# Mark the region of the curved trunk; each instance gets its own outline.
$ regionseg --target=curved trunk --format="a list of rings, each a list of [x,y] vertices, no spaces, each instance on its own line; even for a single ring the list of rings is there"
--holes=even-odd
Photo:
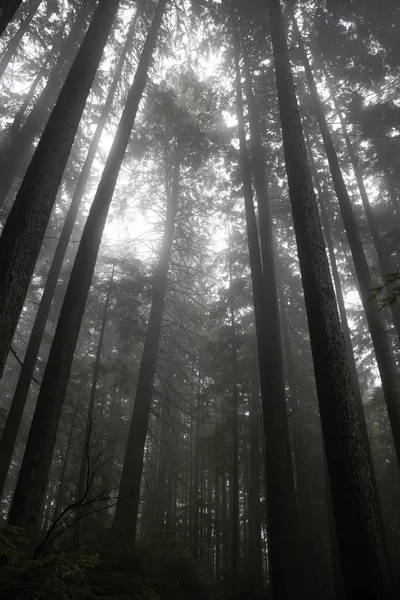
[[[25,354],[23,363],[0,444],[0,495],[1,495],[12,455],[16,438],[27,399],[32,378],[54,295],[75,222],[87,184],[98,147],[113,101],[122,71],[127,49],[132,39],[133,31],[137,20],[135,16],[126,38],[126,42],[115,73],[114,78],[102,110],[96,130],[91,143],[73,195],[48,275]]]
[[[277,309],[276,287],[273,292],[274,281],[268,281],[269,290],[266,287],[262,267],[251,181],[250,163],[248,158],[244,124],[239,55],[240,42],[233,23],[235,52],[236,88],[236,102],[240,148],[240,166],[243,184],[251,276],[252,283],[261,389],[265,446],[268,527],[268,540],[271,581],[273,592],[277,600],[295,598],[297,594],[298,582],[295,577],[297,558],[297,511],[286,404],[281,342]]]
[[[346,356],[346,351],[318,213],[318,209],[311,178],[291,68],[280,0],[269,0],[272,42],[285,157],[291,203],[307,312],[323,434],[337,528],[342,570],[347,598],[356,600],[361,597],[366,600],[390,598],[391,582],[387,559],[380,529],[369,464],[360,429]]]
[[[349,244],[360,289],[362,302],[369,328],[382,383],[383,390],[393,435],[397,458],[400,466],[400,389],[394,356],[386,331],[377,300],[373,295],[373,285],[356,220],[346,186],[343,177],[324,112],[323,105],[319,96],[313,75],[296,21],[293,20],[295,34],[319,124],[329,165]]]
[[[179,185],[181,154],[179,139],[176,148],[171,188],[167,197],[167,212],[164,232],[159,261],[152,293],[151,308],[147,327],[136,392],[127,446],[112,529],[114,539],[118,542],[120,537],[128,542],[133,543],[135,539],[143,464],[143,457],[153,390],[153,386],[159,343],[164,306],[168,272],[179,194]]]

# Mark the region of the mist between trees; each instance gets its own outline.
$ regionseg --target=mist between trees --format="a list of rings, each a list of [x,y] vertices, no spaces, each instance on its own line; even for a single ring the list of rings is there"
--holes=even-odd
[[[316,0],[209,0],[15,0],[0,3],[0,396],[0,595],[8,599],[272,600],[393,600],[400,597],[400,379],[400,116],[398,35],[400,7],[396,1]]]

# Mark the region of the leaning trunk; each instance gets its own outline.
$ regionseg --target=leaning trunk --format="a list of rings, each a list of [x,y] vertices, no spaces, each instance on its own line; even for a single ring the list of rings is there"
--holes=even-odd
[[[33,157],[13,207],[4,227],[0,241],[0,302],[2,309],[0,316],[0,377],[3,372],[4,366],[45,233],[46,229],[83,110],[115,16],[119,5],[119,0],[101,0],[96,12]]]
[[[0,443],[0,495],[3,488],[10,462],[33,375],[53,298],[76,219],[86,187],[102,134],[110,111],[122,71],[126,53],[137,20],[135,15],[128,33],[125,45],[116,70],[113,81],[102,110],[97,127],[87,154],[86,159],[79,177],[57,246],[49,272],[31,333],[5,427]]]

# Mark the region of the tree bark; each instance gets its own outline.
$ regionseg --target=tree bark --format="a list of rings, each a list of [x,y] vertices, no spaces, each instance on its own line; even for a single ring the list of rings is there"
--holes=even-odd
[[[159,261],[152,293],[151,307],[140,368],[130,429],[115,514],[112,528],[114,540],[125,539],[133,544],[135,539],[143,464],[143,456],[151,405],[154,377],[158,351],[167,282],[170,257],[172,247],[175,221],[179,197],[179,186],[181,155],[180,142],[178,138],[175,154],[175,163],[173,169],[172,181],[167,200],[167,212],[164,232]]]
[[[4,228],[0,240],[0,301],[2,308],[0,316],[0,376],[2,375],[5,363],[30,281],[42,243],[57,193],[85,104],[119,4],[119,0],[101,0],[91,24],[68,76],[36,150]]]
[[[78,180],[57,246],[49,272],[31,333],[5,427],[0,443],[0,496],[3,489],[16,438],[27,399],[39,352],[54,295],[75,222],[87,184],[98,147],[113,101],[122,71],[128,47],[131,41],[135,25],[137,20],[136,13],[128,32],[125,44],[117,66],[112,84],[101,112],[96,130],[89,148],[87,156]]]
[[[309,326],[319,405],[337,528],[345,590],[348,599],[386,599],[390,598],[391,580],[379,522],[367,454],[362,439],[346,356],[346,349],[335,298],[309,166],[290,64],[280,0],[270,0],[269,5],[272,43],[287,175]]]
[[[347,235],[361,294],[361,299],[367,320],[370,333],[380,374],[385,399],[393,435],[397,459],[400,466],[400,389],[394,356],[387,335],[377,300],[373,295],[373,285],[356,220],[329,129],[314,78],[296,21],[293,19],[296,38],[302,59],[321,132],[334,186]]]

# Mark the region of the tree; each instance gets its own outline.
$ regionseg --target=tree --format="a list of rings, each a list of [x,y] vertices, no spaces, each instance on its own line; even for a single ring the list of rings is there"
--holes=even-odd
[[[373,285],[370,273],[350,199],[341,171],[337,156],[318,92],[310,65],[295,21],[293,21],[305,71],[312,96],[331,173],[332,178],[344,223],[358,281],[363,305],[366,315],[372,339],[384,391],[385,399],[388,410],[400,464],[400,415],[399,408],[400,390],[394,356],[385,329],[385,325],[381,316],[377,300],[371,293]]]
[[[265,456],[267,491],[268,529],[272,589],[277,598],[293,598],[298,584],[296,569],[298,546],[298,520],[286,405],[282,355],[276,289],[273,284],[274,276],[273,254],[264,254],[266,275],[272,276],[272,281],[268,281],[268,293],[263,271],[253,199],[250,162],[248,157],[244,123],[239,56],[239,37],[233,20],[235,52],[236,102],[240,148],[240,164],[245,205],[247,232],[255,317],[265,443]],[[262,174],[258,170],[259,198],[260,204],[265,201],[265,193],[261,185]],[[265,253],[273,251],[266,242]],[[273,390],[273,400],[269,399],[271,385]],[[272,236],[269,230],[269,241],[266,235],[267,240],[272,243]]]
[[[17,49],[23,37],[28,30],[35,15],[39,7],[42,0],[33,0],[31,3],[30,9],[26,15],[22,23],[8,44],[1,56],[0,61],[0,78],[2,77],[9,63]]]
[[[117,179],[146,82],[149,64],[154,50],[166,2],[161,0],[156,9],[141,55],[137,69],[111,150],[84,229],[60,315],[43,379],[18,481],[9,517],[10,524],[25,527],[32,533],[37,527],[37,517],[42,503],[48,475],[56,432],[68,382],[72,362],[103,230]],[[101,15],[105,8],[99,5]],[[34,465],[40,465],[40,469],[35,470]],[[43,431],[48,434],[43,439]],[[27,489],[31,489],[31,494],[27,494]],[[110,11],[111,4],[106,5]],[[117,8],[115,4],[114,14]]]
[[[85,103],[92,83],[119,4],[118,0],[109,2],[101,1],[54,108],[38,145],[0,238],[1,301],[3,308],[0,323],[0,376],[2,373],[38,254],[40,250],[47,225]]]
[[[339,542],[341,562],[346,593],[351,599],[359,596],[389,598],[391,585],[388,566],[380,531],[367,456],[362,440],[347,363],[345,346],[336,305],[308,163],[291,70],[281,8],[279,0],[271,0],[270,6],[271,32],[284,147],[291,202],[307,311],[323,433]]]
[[[52,262],[35,319],[26,351],[4,431],[0,443],[0,490],[3,489],[14,446],[30,387],[39,351],[49,314],[52,302],[73,229],[99,145],[121,75],[125,59],[127,49],[132,40],[132,36],[136,23],[136,14],[128,31],[126,40],[105,102],[83,166],[78,179]]]
[[[55,65],[43,90],[22,126],[18,130],[18,124],[21,119],[19,110],[10,129],[10,135],[5,137],[1,147],[0,164],[3,174],[0,186],[0,206],[5,206],[7,198],[14,181],[24,175],[28,166],[34,140],[37,135],[42,132],[48,119],[49,112],[53,107],[63,83],[77,48],[77,43],[81,40],[87,25],[87,21],[93,11],[94,6],[92,0],[84,0],[80,9],[74,20],[67,38],[61,48]],[[59,42],[57,34],[53,44],[56,51]]]

